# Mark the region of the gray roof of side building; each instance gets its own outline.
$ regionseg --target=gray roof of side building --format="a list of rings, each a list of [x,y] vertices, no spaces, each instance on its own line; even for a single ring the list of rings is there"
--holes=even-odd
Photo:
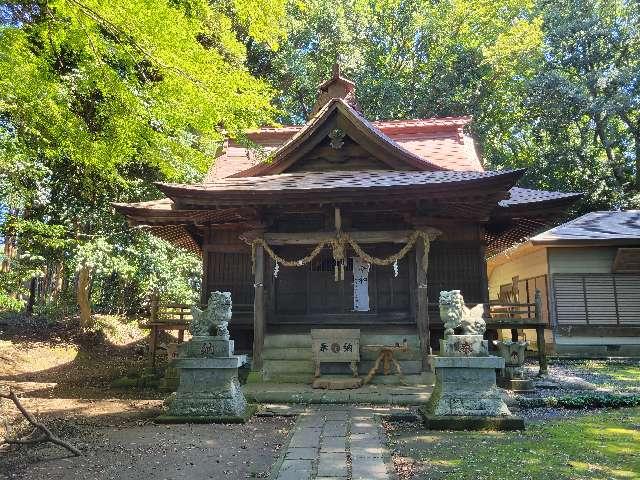
[[[533,244],[607,243],[627,243],[640,242],[640,210],[630,210],[626,211],[602,211],[592,212],[539,234],[530,239]]]

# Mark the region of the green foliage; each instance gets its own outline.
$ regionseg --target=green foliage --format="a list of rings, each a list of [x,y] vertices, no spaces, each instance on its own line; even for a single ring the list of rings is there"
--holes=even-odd
[[[3,291],[0,291],[0,313],[9,312],[17,312],[21,311],[24,307],[24,301],[11,296]]]
[[[268,49],[277,47],[283,32],[280,26],[284,1],[244,0],[152,0],[103,2],[95,0],[8,0],[0,6],[0,209],[0,225],[7,240],[16,242],[20,258],[11,260],[11,272],[0,274],[0,291],[25,294],[25,281],[46,275],[48,284],[58,280],[49,277],[61,264],[65,281],[37,307],[48,314],[68,304],[78,268],[88,267],[92,275],[91,298],[108,310],[110,297],[134,310],[153,288],[177,300],[191,299],[192,275],[197,259],[127,229],[122,217],[115,215],[110,202],[145,200],[160,197],[153,181],[194,181],[201,178],[221,144],[224,132],[237,134],[272,120],[276,109],[271,105],[272,89],[266,82],[254,78],[245,66],[246,50],[243,41],[250,39]]]
[[[636,72],[640,71],[640,12],[636,3],[622,0],[571,1],[523,0],[479,1],[475,0],[417,1],[395,0],[314,0],[289,3],[286,23],[287,37],[276,53],[249,42],[248,64],[254,74],[267,80],[281,92],[276,99],[283,112],[278,119],[285,123],[300,123],[307,117],[316,95],[316,86],[329,75],[331,64],[339,57],[346,75],[356,82],[359,103],[368,119],[414,118],[449,115],[474,115],[473,129],[487,166],[501,168],[529,167],[524,185],[546,189],[581,191],[588,193],[578,211],[640,206],[640,83]]]
[[[590,392],[557,397],[520,398],[517,403],[523,408],[558,407],[569,409],[617,408],[632,407],[640,406],[640,395],[627,395],[604,392]]]

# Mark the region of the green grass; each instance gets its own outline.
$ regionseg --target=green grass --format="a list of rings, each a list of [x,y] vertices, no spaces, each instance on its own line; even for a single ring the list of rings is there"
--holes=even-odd
[[[402,427],[390,432],[390,439],[395,450],[397,461],[403,457],[414,464],[414,477],[403,476],[399,478],[442,479],[489,479],[493,480],[530,479],[558,480],[563,479],[640,479],[640,408],[607,412],[550,422],[537,422],[529,424],[525,432],[433,432]]]

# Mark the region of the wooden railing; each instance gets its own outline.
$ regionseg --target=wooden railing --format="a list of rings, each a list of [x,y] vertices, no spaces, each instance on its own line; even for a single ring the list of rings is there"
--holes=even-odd
[[[188,324],[192,319],[191,308],[192,304],[170,303],[162,303],[152,299],[150,309],[149,323],[168,323],[177,324],[181,323]],[[253,304],[233,304],[233,313],[237,316],[245,315],[253,311]],[[199,305],[199,308],[204,309],[207,305]]]
[[[173,303],[163,304],[159,304],[152,302],[150,313],[150,322],[185,323],[185,324],[192,319],[191,306],[186,304]]]
[[[534,299],[534,303],[519,303],[505,302],[498,300],[494,300],[490,301],[488,306],[487,325],[496,328],[535,328],[541,325],[545,325],[545,321],[543,317],[542,298],[540,290],[536,290]]]

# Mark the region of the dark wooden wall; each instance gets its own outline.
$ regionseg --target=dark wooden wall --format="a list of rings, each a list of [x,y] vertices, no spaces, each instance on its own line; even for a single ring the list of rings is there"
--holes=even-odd
[[[272,294],[271,293],[267,321],[273,323],[356,324],[369,324],[382,323],[405,324],[414,322],[411,312],[410,296],[412,268],[411,256],[407,256],[399,262],[399,276],[394,278],[392,266],[372,266],[369,277],[370,312],[353,312],[353,265],[350,257],[346,265],[344,281],[334,281],[334,261],[328,248],[310,264],[303,267],[281,267],[277,280],[272,277],[273,262],[268,263]],[[285,258],[300,258],[309,253],[309,247],[280,247],[277,252]],[[377,256],[385,256],[397,250],[399,246],[389,247],[378,246],[366,250]],[[354,253],[347,252],[347,256],[351,257]]]
[[[313,264],[303,267],[281,267],[277,280],[273,276],[274,263],[270,258],[266,258],[265,287],[268,325],[337,325],[346,327],[350,325],[405,326],[415,325],[416,264],[414,250],[399,263],[399,276],[395,279],[392,266],[373,266],[369,276],[370,312],[353,312],[352,285],[353,277],[350,264],[345,271],[345,281],[335,282],[332,257],[328,247]],[[488,302],[488,297],[482,228],[479,224],[460,224],[434,219],[430,224],[444,232],[437,241],[432,242],[429,258],[428,287],[430,327],[437,330],[441,325],[437,304],[440,290],[460,289],[468,303]],[[239,240],[242,230],[210,230],[206,237],[204,254],[203,302],[213,290],[231,291],[234,304],[234,317],[231,328],[239,331],[235,334],[240,343],[251,341],[252,310],[254,291],[250,248]],[[276,218],[269,230],[284,232],[326,230],[331,221],[330,215],[304,213],[284,218]],[[406,229],[413,228],[389,213],[364,212],[346,221],[348,228],[360,230]],[[402,244],[384,245],[364,245],[365,250],[378,257],[386,256],[400,249]],[[299,258],[311,252],[310,246],[275,248],[284,258]]]

